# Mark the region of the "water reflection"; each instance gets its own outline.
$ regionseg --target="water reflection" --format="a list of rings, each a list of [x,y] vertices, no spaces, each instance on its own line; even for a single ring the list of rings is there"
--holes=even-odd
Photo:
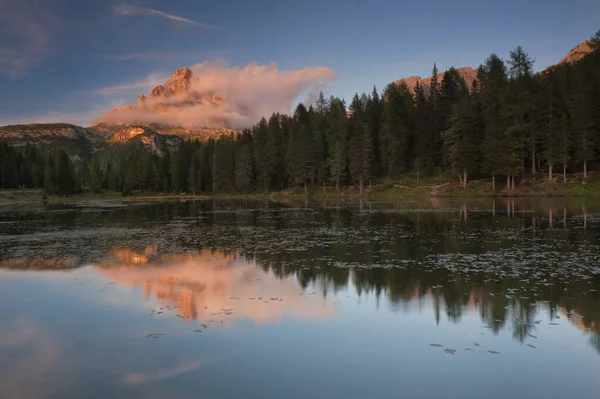
[[[312,300],[302,292],[293,276],[278,277],[271,271],[259,268],[252,262],[238,256],[218,251],[203,250],[195,253],[177,254],[158,254],[156,244],[145,248],[143,253],[121,248],[111,251],[112,257],[105,261],[93,265],[97,271],[121,285],[140,287],[146,296],[152,296],[159,300],[169,310],[174,310],[181,318],[205,322],[222,322],[240,318],[247,318],[256,323],[271,321],[280,321],[284,315],[308,318],[322,318],[331,316],[335,311],[335,304],[331,302]]]
[[[537,201],[504,199],[473,201],[435,199],[425,203],[339,205],[327,203],[320,207],[208,202],[162,203],[108,208],[82,205],[0,213],[0,397],[38,397],[51,380],[57,396],[86,397],[198,397],[198,386],[211,386],[208,397],[389,397],[400,372],[409,375],[395,391],[410,397],[437,397],[470,384],[460,397],[493,397],[488,388],[504,372],[517,388],[526,386],[531,372],[566,379],[557,397],[594,392],[600,347],[600,203],[557,199]],[[504,385],[495,397],[521,396]],[[556,357],[572,366],[560,369],[549,366]],[[527,392],[549,397],[550,390]],[[398,359],[406,359],[407,366],[398,368]],[[329,391],[306,392],[312,386]],[[439,384],[430,384],[430,375],[435,375]]]
[[[241,256],[235,253],[207,249],[189,253],[175,254],[162,254],[154,243],[141,250],[122,248],[110,250],[103,260],[91,265],[99,274],[121,286],[141,288],[146,298],[156,299],[161,306],[152,311],[153,316],[175,314],[183,320],[194,320],[203,326],[207,323],[229,323],[237,319],[249,319],[256,323],[281,321],[285,315],[306,318],[326,318],[334,316],[339,298],[332,294],[342,290],[355,292],[358,297],[369,296],[385,300],[391,311],[420,311],[432,309],[434,325],[439,325],[443,317],[453,323],[460,323],[464,314],[476,312],[485,328],[496,334],[508,329],[516,341],[526,342],[541,325],[554,325],[556,320],[566,321],[586,334],[591,334],[590,341],[600,354],[600,296],[598,290],[600,279],[593,273],[577,275],[568,279],[561,279],[560,270],[545,271],[539,265],[532,269],[524,267],[520,270],[459,270],[455,268],[435,267],[431,264],[389,268],[306,268]],[[50,271],[58,266],[73,267],[77,264],[70,259],[37,260],[4,260],[0,265],[6,268],[32,267],[37,271],[45,264]]]

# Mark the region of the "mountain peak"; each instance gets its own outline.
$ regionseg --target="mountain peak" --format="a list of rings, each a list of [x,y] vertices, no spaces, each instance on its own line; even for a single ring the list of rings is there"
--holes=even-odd
[[[138,96],[137,103],[118,107],[110,111],[98,119],[97,124],[118,126],[123,125],[142,125],[148,123],[156,123],[165,125],[196,129],[217,128],[227,128],[229,124],[225,118],[219,116],[218,108],[224,104],[225,100],[215,92],[199,91],[198,86],[194,87],[194,82],[198,81],[199,77],[194,77],[193,72],[188,68],[184,67],[177,70],[172,75],[164,84],[155,86],[146,97],[143,93]],[[193,108],[201,105],[204,111],[210,110],[203,120],[203,125],[191,125],[185,123],[185,116],[194,113]]]
[[[404,83],[410,90],[414,90],[418,82],[420,84],[427,90],[430,86],[432,77],[422,78],[419,76],[412,76],[410,77],[401,79],[396,82],[396,84]],[[463,67],[461,68],[456,68],[460,75],[465,81],[469,90],[477,74],[476,70],[470,67]],[[438,75],[438,81],[441,85],[441,82],[446,72],[439,72]]]
[[[589,40],[582,43],[570,50],[568,54],[562,59],[558,63],[557,65],[568,63],[573,63],[580,60],[590,53],[594,51],[593,41]]]

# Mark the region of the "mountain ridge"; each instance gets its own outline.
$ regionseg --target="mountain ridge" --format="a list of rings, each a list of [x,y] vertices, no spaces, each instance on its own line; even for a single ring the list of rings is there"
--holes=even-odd
[[[187,139],[204,141],[224,135],[234,134],[239,131],[228,126],[228,122],[222,118],[216,117],[207,120],[207,126],[188,125],[139,120],[119,120],[124,115],[135,115],[140,112],[151,115],[165,116],[174,111],[193,110],[199,103],[218,113],[219,108],[227,106],[227,100],[221,97],[216,92],[196,90],[196,82],[199,77],[194,75],[189,68],[180,68],[163,84],[153,88],[148,95],[140,94],[136,103],[112,109],[101,117],[89,128],[66,123],[12,125],[0,126],[0,138],[16,148],[29,144],[47,148],[58,145],[65,149],[72,158],[90,159],[97,151],[110,147],[106,144],[115,145],[137,139],[147,148],[155,153],[160,154],[158,141],[168,142],[170,148],[177,142]],[[555,66],[579,61],[594,50],[593,42],[587,40],[574,47]],[[417,75],[397,80],[397,84],[404,82],[412,91],[418,82],[428,89],[432,77],[421,78]],[[469,66],[456,69],[470,87],[478,72]],[[441,83],[445,72],[440,72],[438,76]],[[156,133],[152,139],[146,138]]]

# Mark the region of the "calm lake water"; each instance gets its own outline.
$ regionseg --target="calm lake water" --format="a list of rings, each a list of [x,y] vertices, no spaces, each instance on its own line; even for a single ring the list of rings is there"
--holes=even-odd
[[[356,204],[279,205],[247,202],[93,203],[28,207],[0,206],[0,398],[532,398],[598,398],[600,386],[600,201],[551,199],[529,200],[489,200],[471,202],[451,201]]]

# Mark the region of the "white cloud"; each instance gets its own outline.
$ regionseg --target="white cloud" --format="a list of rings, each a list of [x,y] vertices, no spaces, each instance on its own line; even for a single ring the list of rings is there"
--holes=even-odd
[[[113,7],[113,11],[118,15],[123,16],[139,15],[152,16],[157,16],[179,23],[191,25],[207,29],[214,29],[215,26],[208,24],[189,19],[150,8],[138,6],[127,4],[123,4]]]
[[[117,85],[104,87],[93,91],[94,94],[107,95],[112,95],[124,93],[144,91],[150,90],[154,87],[163,83],[168,79],[168,76],[160,73],[150,73],[145,79],[131,83],[127,84]]]
[[[221,125],[221,121],[226,120],[231,127],[240,128],[254,124],[262,117],[269,117],[273,112],[290,113],[297,102],[310,103],[315,100],[320,90],[337,77],[334,71],[325,67],[307,67],[295,70],[280,70],[275,62],[268,65],[251,63],[243,67],[229,67],[226,63],[222,62],[204,62],[191,66],[192,76],[189,91],[205,94],[215,93],[225,101],[219,106],[206,102],[190,103],[185,95],[165,98],[149,98],[144,107],[114,112],[103,117],[103,122],[128,123],[152,122],[194,127],[217,127]],[[98,92],[111,94],[127,89],[140,87],[144,82],[151,86],[148,79],[140,82],[102,89]],[[165,112],[157,113],[151,108],[158,103],[173,105]],[[152,82],[160,85],[164,82]]]

